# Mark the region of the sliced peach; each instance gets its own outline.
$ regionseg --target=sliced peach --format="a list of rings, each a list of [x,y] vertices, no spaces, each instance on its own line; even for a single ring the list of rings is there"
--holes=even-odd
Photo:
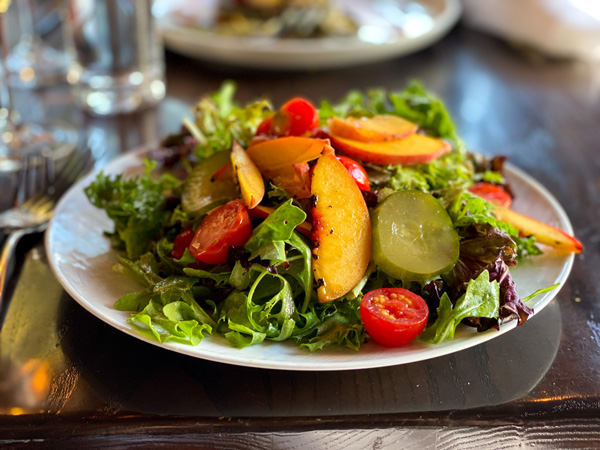
[[[350,118],[342,119],[334,117],[328,120],[329,129],[331,134],[341,138],[349,139],[364,142],[379,142],[397,140],[408,136],[415,133],[419,125],[397,116],[379,115],[369,118],[365,117],[359,118]]]
[[[291,165],[275,170],[264,170],[263,174],[267,180],[271,181],[275,185],[287,191],[292,196],[298,199],[309,198],[311,194],[310,189],[310,169],[308,163],[300,163]]]
[[[328,154],[320,157],[313,169],[311,187],[313,198],[312,204],[313,252],[313,271],[317,286],[318,298],[320,302],[327,302],[343,296],[351,290],[361,279],[368,265],[371,256],[372,234],[369,213],[362,195],[354,180],[334,155]]]
[[[251,217],[260,218],[265,218],[269,216],[274,210],[274,208],[262,205],[259,205],[252,210],[248,210]],[[310,223],[305,221],[296,227],[297,230],[310,239],[312,236],[312,227]]]
[[[285,137],[263,141],[249,147],[247,153],[263,174],[265,170],[278,170],[296,164],[304,163],[318,158],[324,152],[325,148],[328,144],[326,140],[301,137]]]
[[[533,235],[539,243],[545,244],[554,248],[561,253],[581,253],[583,247],[581,242],[576,238],[555,227],[521,214],[502,206],[496,206],[494,210],[494,214],[496,218],[511,225],[517,229],[522,235],[527,236]]]
[[[396,164],[407,165],[411,165],[429,162],[451,151],[451,145],[442,140],[417,134],[413,134],[403,139],[385,142],[379,142],[369,143],[337,137],[332,135],[331,138],[334,148],[343,152],[352,157],[358,158],[365,162],[369,162],[381,165]]]
[[[234,178],[240,189],[241,195],[245,205],[249,209],[256,207],[263,199],[265,191],[264,181],[260,171],[246,152],[237,142],[234,142],[230,156],[234,174]]]

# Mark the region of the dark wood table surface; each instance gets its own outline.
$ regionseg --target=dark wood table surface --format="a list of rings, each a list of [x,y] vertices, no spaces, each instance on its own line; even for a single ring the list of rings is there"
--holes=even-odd
[[[549,306],[520,328],[477,347],[431,360],[387,368],[339,372],[291,372],[239,367],[191,358],[155,347],[117,331],[85,311],[61,287],[48,266],[39,235],[22,241],[11,282],[13,295],[0,335],[0,447],[52,447],[56,448],[166,446],[225,448],[568,448],[600,448],[600,67],[567,61],[548,61],[532,58],[502,42],[459,26],[444,40],[417,54],[377,64],[322,72],[265,72],[219,67],[167,53],[167,98],[156,108],[128,116],[101,119],[86,116],[74,109],[68,91],[21,93],[16,98],[31,116],[60,115],[78,124],[84,144],[90,146],[100,165],[118,154],[177,130],[182,116],[200,96],[216,89],[225,78],[237,80],[239,101],[246,102],[266,94],[278,105],[297,93],[316,101],[322,98],[338,100],[351,88],[383,87],[392,90],[404,88],[409,79],[418,78],[445,100],[468,147],[489,155],[502,154],[548,188],[565,209],[585,250],[577,256],[569,279]]]

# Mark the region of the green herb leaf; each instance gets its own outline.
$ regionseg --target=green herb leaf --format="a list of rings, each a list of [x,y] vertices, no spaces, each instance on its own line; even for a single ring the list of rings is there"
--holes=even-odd
[[[290,199],[274,211],[253,231],[252,235],[245,245],[245,249],[253,253],[271,244],[275,241],[285,241],[290,239],[296,226],[302,223],[306,218],[306,213],[292,204],[292,199]]]
[[[150,174],[155,164],[146,162],[146,169],[145,174],[142,178],[124,179],[121,174],[111,177],[100,172],[95,179],[84,191],[90,201],[97,207],[105,210],[110,219],[114,221],[114,231],[113,238],[116,246],[125,248],[128,258],[135,260],[148,249],[148,243],[155,238],[170,216],[170,212],[165,210],[165,195],[181,183],[173,177],[166,174],[155,180]]]
[[[475,279],[470,281],[465,294],[453,306],[446,292],[441,297],[440,304],[437,310],[438,316],[437,320],[421,335],[421,339],[434,344],[440,343],[453,338],[456,328],[462,320],[468,317],[498,318],[499,314],[499,303],[500,289],[497,281],[489,282],[489,271],[485,270]]]
[[[551,291],[560,286],[560,282],[555,284],[548,287],[539,289],[534,292],[521,300],[524,302],[526,302],[532,299],[537,296]]]
[[[195,150],[199,162],[217,152],[230,149],[234,140],[238,142],[242,147],[247,147],[261,121],[271,109],[270,103],[264,100],[250,104],[241,108],[233,99],[237,85],[231,81],[226,81],[216,93],[200,100],[194,111],[195,125],[205,138],[200,141]]]

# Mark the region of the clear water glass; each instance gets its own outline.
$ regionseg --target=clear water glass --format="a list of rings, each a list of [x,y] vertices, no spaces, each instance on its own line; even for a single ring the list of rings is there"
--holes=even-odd
[[[165,96],[163,47],[151,12],[152,0],[71,0],[72,7],[74,39],[78,62],[81,67],[78,90],[78,98],[85,109],[99,115],[108,115],[131,112],[143,107],[155,104]]]

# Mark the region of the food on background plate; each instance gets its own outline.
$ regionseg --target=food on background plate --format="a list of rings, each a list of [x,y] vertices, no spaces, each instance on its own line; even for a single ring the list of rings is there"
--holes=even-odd
[[[206,30],[219,35],[276,39],[296,39],[342,37],[355,36],[359,28],[360,10],[342,2],[333,0],[165,0],[156,2],[156,13],[158,17],[165,15],[173,22],[182,26]]]
[[[116,300],[115,309],[132,312],[130,324],[156,339],[197,345],[209,334],[222,334],[235,348],[256,345],[266,340],[290,341],[313,352],[331,344],[357,349],[370,338],[384,346],[402,346],[414,340],[436,344],[452,338],[458,326],[472,326],[483,332],[512,319],[522,325],[533,312],[526,301],[557,286],[544,286],[522,300],[508,269],[524,258],[535,258],[546,249],[564,253],[582,252],[581,243],[572,235],[511,210],[512,194],[502,174],[502,158],[487,159],[466,151],[442,103],[416,82],[401,92],[353,92],[337,105],[323,101],[317,110],[307,99],[294,98],[275,111],[265,99],[242,107],[233,101],[234,85],[228,82],[216,93],[198,102],[193,120],[185,119],[181,133],[163,141],[171,158],[158,176],[155,162],[148,162],[145,175],[134,179],[101,174],[84,190],[93,204],[106,210],[115,227],[109,234],[115,247],[123,251],[114,270],[139,280],[144,288]],[[185,171],[183,179],[172,176]]]
[[[227,34],[255,36],[267,36],[285,38],[310,38],[328,36],[345,36],[354,34],[358,27],[352,18],[339,6],[330,0],[220,0],[216,28],[219,32]]]

